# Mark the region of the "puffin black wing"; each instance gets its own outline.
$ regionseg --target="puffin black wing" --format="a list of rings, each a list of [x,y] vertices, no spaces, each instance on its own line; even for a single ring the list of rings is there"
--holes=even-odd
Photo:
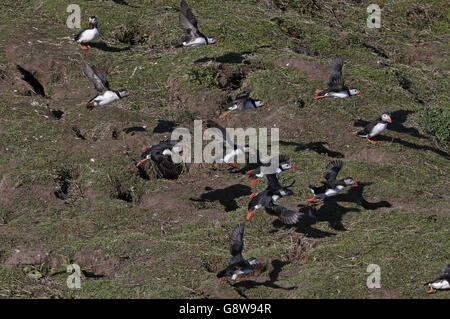
[[[230,246],[230,252],[232,256],[230,260],[230,265],[233,264],[237,263],[244,260],[242,256],[243,244],[244,224],[239,224],[241,225],[236,226],[232,232],[230,236],[231,245]]]
[[[333,188],[336,184],[336,178],[339,172],[343,165],[343,161],[337,160],[339,161],[333,161],[329,163],[326,167],[326,169],[323,176]]]
[[[189,35],[193,36],[197,36],[198,34],[197,20],[185,0],[182,0],[180,4],[180,11],[179,20],[182,27],[186,30]]]
[[[364,129],[358,132],[357,135],[361,136],[365,136],[371,133],[371,132],[376,125],[382,121],[379,119],[376,120],[371,122],[364,127]]]
[[[268,174],[267,173],[266,178],[268,186],[267,188],[273,190],[277,190],[281,188],[282,187],[279,182],[277,177],[276,174]]]
[[[250,95],[250,91],[245,91],[240,93],[236,96],[235,100],[244,99],[248,99]]]
[[[331,62],[329,66],[328,65],[329,79],[328,86],[329,90],[338,92],[339,91],[343,91],[341,90],[345,89],[344,83],[342,79],[342,73],[343,61],[341,57],[335,57]]]
[[[86,62],[84,68],[84,72],[85,74],[94,86],[96,90],[99,94],[101,94],[108,90],[109,90],[109,84],[108,82],[102,74],[97,68],[89,66]]]
[[[285,224],[290,225],[292,225],[297,224],[302,217],[303,215],[302,213],[290,210],[282,206],[273,204],[272,205],[265,207],[266,212],[270,214],[270,215],[274,215],[278,217],[279,220]]]

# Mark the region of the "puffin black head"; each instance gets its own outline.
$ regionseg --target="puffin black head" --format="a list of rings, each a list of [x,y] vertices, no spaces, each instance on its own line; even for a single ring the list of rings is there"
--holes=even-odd
[[[349,91],[348,89],[350,96],[357,95],[362,96],[362,92],[359,90],[355,88],[349,88]]]
[[[353,185],[355,186],[359,186],[357,182],[352,178],[351,177],[347,177],[343,179],[344,184],[345,186],[349,186]]]
[[[151,158],[151,147],[153,146],[145,146],[140,149],[144,152],[141,155],[141,159],[136,165],[137,167],[143,163],[144,162]]]
[[[128,96],[132,97],[133,95],[132,93],[125,89],[121,89],[117,91],[118,96],[121,98],[127,97]]]
[[[392,120],[389,114],[388,113],[384,113],[381,115],[381,119],[383,122],[387,122],[392,123]]]
[[[281,155],[279,158],[279,168],[283,171],[291,169],[294,171],[295,169],[295,167],[290,163],[285,155]]]
[[[92,15],[89,19],[88,25],[90,26],[88,27],[95,27],[93,28],[97,27],[98,23],[98,21],[97,17],[93,16]]]

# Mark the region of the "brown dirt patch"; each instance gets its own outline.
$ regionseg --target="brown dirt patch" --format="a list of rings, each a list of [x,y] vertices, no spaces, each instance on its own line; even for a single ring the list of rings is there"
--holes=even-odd
[[[28,265],[41,265],[43,264],[48,267],[56,267],[60,265],[65,261],[65,257],[59,254],[52,252],[45,252],[37,250],[31,250],[18,248],[18,249],[13,250],[11,254],[5,261],[2,265],[6,267],[14,267]]]
[[[101,250],[93,250],[92,248],[86,247],[76,253],[73,258],[74,263],[78,264],[82,268],[86,269],[89,273],[96,277],[104,277],[108,279],[112,279],[118,276],[119,272],[126,266],[126,261],[122,261],[117,257],[105,258]]]
[[[326,67],[320,64],[313,62],[301,59],[280,58],[273,61],[274,66],[282,68],[283,67],[293,67],[299,70],[305,72],[308,79],[326,82],[328,78],[328,73]]]
[[[384,162],[392,162],[396,161],[399,157],[399,155],[390,152],[384,151],[378,148],[363,148],[365,149],[355,150],[344,152],[344,157],[347,159],[363,161]]]

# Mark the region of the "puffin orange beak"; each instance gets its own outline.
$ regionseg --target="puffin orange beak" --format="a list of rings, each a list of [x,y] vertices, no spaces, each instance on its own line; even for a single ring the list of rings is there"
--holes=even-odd
[[[218,42],[220,41],[216,39],[216,45],[219,45],[220,42]]]
[[[143,146],[141,149],[141,151],[145,151],[150,148],[151,148],[151,145],[147,146]]]
[[[428,294],[429,294],[433,293],[433,289],[430,285],[430,289],[427,291],[425,292]]]
[[[229,114],[229,113],[233,111],[231,110],[229,110],[225,112],[221,115],[222,118]]]
[[[268,107],[268,105],[266,101],[264,104],[267,109]]]
[[[359,93],[359,96],[362,96],[363,94],[361,90]]]
[[[140,160],[136,165],[136,167],[140,166],[143,162],[147,161],[147,159],[142,159],[144,160]]]
[[[316,90],[315,93],[317,94],[321,92],[321,90]]]
[[[354,185],[357,187],[360,185],[358,184],[356,180]]]
[[[315,96],[314,99],[326,98],[325,97],[325,96]]]
[[[250,174],[255,170],[250,170],[246,172],[246,175]]]
[[[129,92],[129,96],[132,97],[134,96],[132,92]]]
[[[388,120],[389,123],[392,123],[392,119],[390,117]]]
[[[246,220],[249,220],[252,214],[256,212],[256,209],[252,210],[254,211],[248,212],[248,213],[246,217]]]
[[[295,171],[295,169],[294,165],[291,165],[292,171]]]
[[[249,199],[253,198],[253,197],[257,194],[253,193],[249,196]]]
[[[260,178],[257,178],[253,180],[251,182],[252,187]]]

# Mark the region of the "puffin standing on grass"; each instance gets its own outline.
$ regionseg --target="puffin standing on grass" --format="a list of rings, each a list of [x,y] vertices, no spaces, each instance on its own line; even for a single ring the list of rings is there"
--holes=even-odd
[[[226,279],[230,279],[234,281],[245,281],[246,279],[242,277],[245,276],[253,272],[257,266],[262,264],[256,258],[252,257],[248,259],[244,259],[242,255],[243,245],[244,223],[235,227],[230,236],[231,243],[230,248],[230,252],[232,257],[229,261],[229,265],[223,270],[218,273],[217,276],[222,282],[226,282]]]
[[[342,71],[343,61],[341,57],[335,57],[331,62],[328,68],[329,75],[328,88],[324,90],[316,90],[317,95],[313,99],[318,99],[327,97],[338,98],[346,98],[355,95],[362,95],[362,92],[355,88],[349,88],[345,86],[342,77]]]
[[[77,34],[74,39],[82,50],[86,50],[92,47],[88,44],[86,45],[88,46],[83,45],[83,43],[88,43],[92,41],[96,39],[100,34],[98,28],[97,29],[98,24],[98,20],[95,16],[91,16],[88,23],[88,27]]]
[[[347,186],[352,186],[350,185],[358,186],[358,184],[353,178],[349,177],[340,180],[336,180],[336,178],[343,165],[343,161],[332,161],[327,165],[323,177],[327,180],[324,182],[322,182],[323,185],[319,187],[313,185],[309,185],[309,187],[313,193],[314,197],[305,201],[307,202],[311,202],[328,197],[334,196],[338,194]]]
[[[218,44],[218,42],[215,38],[206,36],[201,33],[198,29],[197,20],[185,0],[182,0],[180,4],[180,9],[179,20],[181,27],[187,31],[187,35],[184,36],[179,40],[173,44],[173,49],[184,47],[189,47],[205,45],[214,44]]]
[[[263,106],[268,107],[267,103],[259,99],[253,99],[249,97],[250,95],[250,91],[244,91],[236,96],[236,97],[233,101],[228,104],[223,108],[224,112],[220,117],[224,117],[231,112],[235,110],[253,109],[258,108]]]
[[[365,138],[372,144],[380,143],[383,141],[375,141],[370,139],[380,134],[387,128],[388,124],[388,123],[392,123],[392,120],[389,114],[385,113],[383,114],[382,114],[380,118],[376,120],[371,122],[367,125],[366,124],[365,128],[357,133],[358,136]]]
[[[450,265],[449,263],[445,269],[443,269],[443,274],[438,277],[432,281],[429,282],[424,285],[429,285],[430,289],[425,293],[429,294],[434,292],[434,290],[445,290],[450,289]]]
[[[134,95],[132,93],[124,89],[116,90],[110,90],[108,82],[100,71],[96,67],[92,67],[85,63],[84,70],[85,74],[94,86],[98,94],[88,102],[86,106],[91,112],[95,106],[102,106],[111,103],[120,99],[128,96],[132,97]]]
[[[290,225],[296,224],[303,216],[304,214],[300,212],[296,212],[275,204],[280,198],[292,195],[294,193],[288,188],[292,187],[295,181],[288,186],[281,186],[275,174],[266,175],[268,183],[268,187],[263,191],[257,194],[252,193],[250,196],[251,200],[248,205],[248,210],[246,218],[248,221],[251,217],[251,215],[261,208],[264,208],[267,213],[274,216],[277,216],[279,220],[285,224]]]
[[[286,156],[282,155],[281,156],[272,158],[269,162],[263,164],[255,169],[247,171],[246,174],[250,176],[251,181],[250,185],[254,185],[257,181],[263,178],[267,181],[266,175],[272,174],[279,174],[284,171],[291,169],[295,172],[295,167],[289,162]],[[268,172],[269,168],[273,166],[275,160],[278,160],[278,165],[275,172]]]
[[[161,142],[157,145],[144,146],[141,150],[144,152],[141,156],[141,160],[136,164],[137,167],[147,160],[151,159],[156,162],[169,161],[173,164],[171,157],[174,152],[178,154],[183,151],[182,146],[178,145],[179,141],[167,140]]]
[[[216,156],[215,161],[219,163],[224,163],[230,166],[235,169],[237,168],[236,162],[234,164],[234,159],[247,153],[256,155],[256,150],[250,147],[244,146],[239,146],[233,143],[233,141],[224,128],[212,120],[208,120],[207,125],[208,128],[215,128],[219,130],[221,134],[218,136],[216,135],[217,139],[215,140],[221,141],[223,146],[223,153]]]

